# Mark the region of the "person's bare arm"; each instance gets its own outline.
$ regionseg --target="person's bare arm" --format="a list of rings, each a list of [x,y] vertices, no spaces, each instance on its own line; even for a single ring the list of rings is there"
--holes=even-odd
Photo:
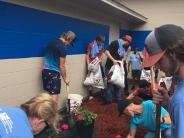
[[[125,99],[131,100],[135,97],[133,93],[133,92]]]
[[[161,115],[161,123],[170,124],[172,123],[170,117],[169,113],[167,112],[165,116],[163,118]]]
[[[112,64],[116,64],[117,62],[118,61],[114,59],[108,50],[106,50],[105,53],[108,58],[114,63]]]
[[[69,83],[66,79],[66,69],[65,62],[66,58],[60,57],[60,67],[61,75],[65,83],[68,85]]]
[[[129,135],[128,133],[127,138],[134,138],[136,133],[136,129],[132,129],[131,131],[130,129]]]
[[[90,52],[88,49],[86,56],[86,61],[88,65],[90,62],[89,60]]]

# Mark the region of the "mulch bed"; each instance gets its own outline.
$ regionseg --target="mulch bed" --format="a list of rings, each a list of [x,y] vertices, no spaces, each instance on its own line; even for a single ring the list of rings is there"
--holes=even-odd
[[[95,129],[94,133],[93,138],[116,138],[117,135],[121,135],[121,138],[126,138],[127,135],[129,131],[130,117],[123,115],[119,117],[118,114],[117,105],[114,101],[112,104],[106,105],[101,105],[103,98],[100,94],[98,95],[96,95],[94,99],[90,100],[87,100],[83,102],[82,106],[86,109],[93,112],[97,113],[98,116],[97,117],[95,121]],[[46,128],[43,132],[36,136],[34,137],[37,138],[80,138],[77,136],[77,132],[75,127],[71,128],[73,129],[69,129],[69,130],[56,135],[50,128]],[[144,129],[138,129],[135,138],[143,138],[146,132],[146,130]],[[136,97],[133,101],[134,103],[139,104],[142,102],[140,98]],[[133,81],[128,84],[136,84]],[[126,97],[121,97],[124,98]]]
[[[95,121],[95,128],[97,135],[98,138],[115,138],[116,136],[116,135],[120,134],[122,138],[126,138],[127,135],[129,131],[130,118],[128,116],[124,115],[123,114],[120,118],[118,115],[117,104],[115,103],[113,103],[109,105],[101,105],[102,99],[102,97],[98,96],[93,99],[94,100],[89,100],[83,103],[84,108],[90,111],[94,112],[98,114],[98,116]],[[136,138],[140,138],[144,137],[146,130],[144,129],[138,129],[137,133]],[[136,98],[132,101],[135,103],[141,103],[141,100],[138,98]]]

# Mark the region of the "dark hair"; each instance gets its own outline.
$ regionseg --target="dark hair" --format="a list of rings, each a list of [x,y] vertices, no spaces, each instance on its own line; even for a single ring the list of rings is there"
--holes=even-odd
[[[151,85],[151,83],[146,80],[140,80],[139,83],[139,88],[144,88],[152,86]]]
[[[132,102],[130,100],[126,99],[123,99],[118,102],[118,106],[119,116],[121,116],[121,115],[128,105],[129,106]]]
[[[184,62],[184,36],[182,39],[178,40],[176,44],[175,43],[172,47],[168,47],[167,52],[167,53],[171,53],[176,55],[176,57],[179,61]]]
[[[100,36],[99,34],[96,38],[96,41],[104,42],[105,41],[105,37],[104,36],[100,34]]]

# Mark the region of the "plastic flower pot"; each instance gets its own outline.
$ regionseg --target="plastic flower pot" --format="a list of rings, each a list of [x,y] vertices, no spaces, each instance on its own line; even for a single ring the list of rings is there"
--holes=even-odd
[[[77,124],[76,122],[77,132],[80,137],[81,138],[92,138],[94,129],[94,123],[90,124],[87,125],[81,122],[77,122]]]

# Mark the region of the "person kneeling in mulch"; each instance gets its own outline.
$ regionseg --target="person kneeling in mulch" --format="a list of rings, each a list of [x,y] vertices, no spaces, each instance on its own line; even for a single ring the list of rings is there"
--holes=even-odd
[[[156,117],[155,112],[156,114],[156,105],[150,100],[142,102],[142,104],[138,105],[135,104],[130,101],[131,100],[123,99],[125,100],[121,100],[118,104],[118,108],[120,115],[123,113],[127,115],[132,117],[131,119],[129,135],[128,133],[127,138],[134,138],[138,127],[142,127],[148,129],[148,133],[146,134],[144,138],[154,138],[155,131]],[[163,134],[164,138],[171,138],[171,120],[168,112],[162,107],[161,110],[161,125],[160,125],[162,136]]]
[[[142,101],[151,100],[152,100],[151,84],[151,83],[146,80],[140,80],[139,83],[139,87],[134,90],[126,99],[131,100],[135,97],[138,96],[144,100]]]

